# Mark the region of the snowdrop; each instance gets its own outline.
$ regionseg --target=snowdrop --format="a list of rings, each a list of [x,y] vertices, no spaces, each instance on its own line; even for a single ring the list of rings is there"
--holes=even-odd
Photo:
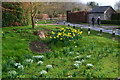
[[[77,47],[76,45],[75,47]]]
[[[37,64],[43,64],[43,61],[38,61]]]
[[[85,56],[88,58],[89,58],[92,56],[90,55]]]
[[[28,62],[33,63],[33,60],[31,59],[27,59],[24,61]]]
[[[87,64],[88,67],[92,67],[94,65],[91,64]]]
[[[86,61],[82,59],[81,62],[85,62]]]
[[[23,65],[19,65],[18,68],[20,69],[24,69]]]
[[[35,58],[44,58],[43,54],[42,56],[32,56]]]
[[[77,63],[73,64],[75,68],[79,68],[79,64],[75,64]]]
[[[13,70],[14,71],[8,71],[8,74],[13,75],[17,74],[17,72]]]
[[[75,61],[76,64],[82,64],[82,62],[80,61]]]
[[[22,63],[15,63],[14,65],[18,68],[24,69],[23,65],[20,64]]]
[[[22,64],[20,63],[14,63],[15,66],[20,66]]]
[[[43,70],[39,73],[42,74],[47,74],[47,71]]]
[[[69,77],[69,78],[73,76],[71,75],[67,77]]]
[[[50,69],[53,68],[52,65],[46,65],[46,68]]]

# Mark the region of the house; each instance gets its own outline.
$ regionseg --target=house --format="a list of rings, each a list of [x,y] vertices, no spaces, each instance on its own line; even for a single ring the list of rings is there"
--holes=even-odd
[[[96,20],[100,15],[101,20],[111,20],[111,15],[117,12],[110,6],[98,6],[94,8],[89,12],[88,19],[89,24],[91,22],[91,18],[94,17]]]

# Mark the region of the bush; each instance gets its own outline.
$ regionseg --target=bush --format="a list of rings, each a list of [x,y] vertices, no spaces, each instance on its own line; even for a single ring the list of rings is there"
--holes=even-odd
[[[101,20],[101,24],[113,24],[120,25],[120,20]]]

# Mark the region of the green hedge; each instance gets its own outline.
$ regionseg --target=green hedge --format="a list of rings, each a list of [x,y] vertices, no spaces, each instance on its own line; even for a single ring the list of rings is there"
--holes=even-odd
[[[116,14],[112,14],[111,19],[112,20],[120,20],[120,13],[114,13]]]
[[[101,24],[111,24],[120,25],[120,20],[101,20]]]

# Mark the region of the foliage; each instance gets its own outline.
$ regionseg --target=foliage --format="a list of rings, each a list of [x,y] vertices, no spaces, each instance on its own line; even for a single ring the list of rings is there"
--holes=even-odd
[[[112,14],[111,19],[112,20],[120,20],[120,13],[115,13],[117,14]]]
[[[101,24],[113,24],[120,25],[120,20],[101,20]]]
[[[94,2],[88,2],[87,5],[91,7],[92,8],[93,8],[99,5],[98,3]]]
[[[20,2],[3,2],[2,5],[3,10],[2,8],[3,12],[2,10],[2,25],[3,27],[10,26],[17,26],[28,25],[28,21],[25,21],[26,17],[29,18],[26,16],[24,16],[24,11],[22,7],[22,3]]]

